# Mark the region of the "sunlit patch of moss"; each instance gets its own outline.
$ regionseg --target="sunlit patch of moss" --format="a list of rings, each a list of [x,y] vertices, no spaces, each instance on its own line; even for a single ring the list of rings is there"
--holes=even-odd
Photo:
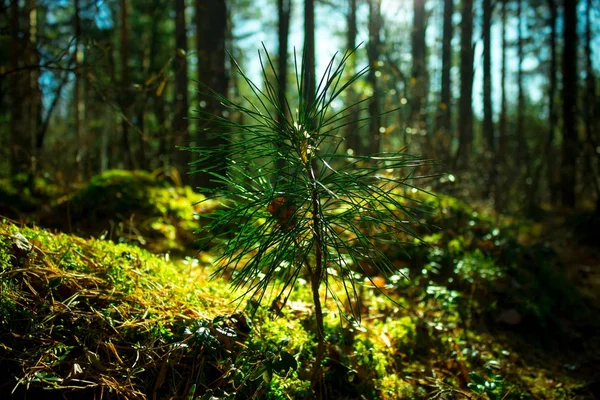
[[[195,213],[203,212],[215,204],[205,201],[204,196],[196,193],[189,186],[173,186],[171,182],[144,171],[109,170],[92,178],[90,182],[57,206],[47,224],[64,229],[74,229],[86,234],[98,235],[102,234],[110,238],[140,245],[156,252],[171,250],[183,251],[192,246],[195,239],[193,232],[200,228],[200,222]]]
[[[294,318],[285,317],[273,318],[265,317],[261,325],[257,327],[257,332],[252,339],[253,343],[260,345],[260,341],[267,341],[274,344],[278,344],[285,343],[285,349],[294,354],[304,350],[310,351],[312,346],[313,337],[303,326],[301,320]]]
[[[288,377],[282,378],[275,375],[268,385],[268,389],[264,398],[270,400],[278,400],[301,399],[309,397],[313,394],[311,387],[310,381],[298,379],[295,373]]]
[[[144,380],[151,379],[153,383],[165,359],[172,359],[175,364],[190,354],[194,357],[209,357],[189,340],[190,335],[197,335],[197,321],[206,321],[210,328],[213,317],[231,314],[233,296],[222,279],[211,282],[211,290],[219,292],[219,297],[212,296],[207,288],[205,274],[182,272],[196,266],[170,262],[137,247],[100,240],[87,240],[64,234],[55,235],[37,228],[18,227],[4,222],[0,227],[0,310],[0,335],[1,351],[8,351],[15,369],[8,371],[29,385],[50,385],[59,389],[73,384],[64,378],[71,372],[64,367],[75,362],[82,368],[81,377],[132,399],[142,389]],[[212,339],[217,348],[211,357],[217,357],[226,339]],[[138,369],[124,371],[137,362],[142,363]],[[220,333],[206,328],[209,338]],[[172,373],[163,379],[177,379]],[[230,335],[235,330],[222,330]],[[209,360],[210,366],[217,361]]]
[[[377,385],[382,400],[414,400],[427,398],[427,391],[421,387],[415,385],[415,383],[408,382],[402,379],[395,374],[391,374],[385,376],[377,381]]]
[[[364,377],[377,378],[383,377],[389,373],[391,353],[393,352],[381,338],[376,336],[376,332],[369,331],[367,332],[362,332],[356,336],[353,348],[353,360],[360,375]]]

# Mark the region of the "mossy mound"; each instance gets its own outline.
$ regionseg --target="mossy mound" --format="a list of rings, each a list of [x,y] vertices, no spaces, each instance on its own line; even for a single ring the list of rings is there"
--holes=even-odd
[[[63,234],[54,235],[39,229],[19,228],[10,224],[1,224],[0,229],[0,392],[0,398],[17,398],[27,392],[29,397],[38,389],[54,390],[58,398],[92,398],[97,397],[138,399],[194,396],[195,386],[205,385],[202,391],[222,375],[217,364],[223,359],[236,354],[240,348],[234,341],[241,340],[250,332],[243,315],[234,312],[229,291],[224,282],[205,283],[206,278],[198,268],[184,273],[179,269],[190,266],[173,264],[133,246],[98,240],[86,240]]]
[[[42,177],[38,177],[32,178],[24,174],[18,174],[9,179],[0,179],[0,216],[11,218],[17,220],[31,221],[34,213],[42,208],[51,206],[55,200],[65,193],[64,189]]]
[[[110,170],[92,178],[90,182],[76,192],[54,209],[49,217],[41,221],[43,225],[57,227],[62,230],[74,232],[83,235],[104,236],[115,240],[139,245],[155,253],[169,251],[183,251],[193,249],[194,233],[200,226],[196,214],[211,204],[207,202],[198,205],[205,198],[196,193],[188,186],[174,186],[172,182],[144,171]]]

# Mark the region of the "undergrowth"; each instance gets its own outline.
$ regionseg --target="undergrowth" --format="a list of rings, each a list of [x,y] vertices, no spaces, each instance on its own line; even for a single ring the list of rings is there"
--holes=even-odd
[[[301,278],[286,305],[277,301],[259,306],[254,298],[240,303],[224,279],[207,280],[217,256],[208,251],[193,257],[171,260],[165,255],[154,255],[133,245],[97,239],[88,239],[2,222],[0,230],[0,398],[68,398],[103,398],[298,399],[313,397],[310,378],[316,346],[311,292]],[[358,324],[339,319],[339,310],[331,301],[324,311],[324,329],[328,342],[324,364],[324,385],[328,398],[404,399],[439,398],[502,399],[593,399],[597,394],[595,382],[600,343],[594,310],[570,283],[551,248],[542,244],[526,244],[517,238],[523,227],[495,223],[495,219],[449,197],[422,197],[427,206],[419,213],[425,245],[400,251],[392,246],[383,248],[399,273],[386,278],[368,270],[356,275],[362,323]]]

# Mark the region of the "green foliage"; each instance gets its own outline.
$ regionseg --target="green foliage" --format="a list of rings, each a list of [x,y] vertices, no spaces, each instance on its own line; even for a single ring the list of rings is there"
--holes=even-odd
[[[505,392],[503,389],[503,376],[497,375],[491,367],[487,366],[485,370],[487,376],[483,377],[477,372],[472,370],[469,374],[470,381],[467,386],[474,393],[480,396],[484,394],[487,395],[490,400],[498,400],[504,398]]]
[[[404,153],[379,153],[365,158],[338,152],[344,140],[340,129],[357,117],[348,113],[349,108],[336,108],[335,100],[365,73],[367,68],[345,81],[343,70],[350,54],[346,54],[337,65],[331,60],[319,84],[315,95],[303,93],[303,81],[308,78],[302,67],[296,64],[297,95],[281,104],[276,93],[277,78],[271,78],[266,69],[275,70],[267,53],[267,66],[263,65],[264,90],[253,83],[238,66],[238,73],[254,93],[247,106],[237,104],[213,92],[214,96],[229,109],[230,114],[240,113],[251,123],[240,124],[221,116],[207,116],[217,121],[221,129],[203,133],[222,145],[192,148],[198,156],[192,172],[211,176],[218,188],[203,190],[207,197],[225,205],[221,211],[201,215],[210,220],[203,233],[227,239],[220,242],[222,251],[220,272],[231,274],[234,287],[244,287],[260,300],[268,293],[280,298],[287,298],[304,270],[315,289],[315,280],[324,282],[331,297],[343,305],[334,286],[344,288],[350,315],[360,318],[355,306],[358,298],[354,271],[364,272],[372,264],[385,275],[393,275],[396,269],[377,244],[398,243],[407,235],[415,235],[413,227],[416,223],[405,201],[388,194],[401,188],[412,188],[409,183],[416,168],[423,164],[422,160]]]

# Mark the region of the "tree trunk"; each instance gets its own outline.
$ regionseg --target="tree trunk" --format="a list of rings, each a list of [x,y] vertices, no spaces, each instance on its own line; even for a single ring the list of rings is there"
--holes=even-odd
[[[516,129],[517,139],[517,157],[516,162],[517,166],[523,166],[519,169],[519,173],[528,176],[528,172],[530,168],[529,163],[529,154],[524,123],[525,111],[526,106],[525,101],[523,82],[523,70],[522,66],[524,58],[524,51],[523,22],[524,18],[523,13],[523,0],[517,0],[517,21],[518,25],[517,34],[517,55],[518,59],[517,66],[517,99],[518,103],[517,108],[517,125]]]
[[[347,149],[352,151],[354,155],[360,155],[364,153],[364,150],[358,130],[359,107],[354,105],[358,99],[357,93],[354,89],[354,85],[350,85],[346,90],[346,106],[350,108],[349,113],[353,115],[352,119],[348,124],[346,128],[346,143]],[[349,11],[347,17],[347,32],[346,43],[347,51],[354,51],[357,46],[357,0],[349,0]],[[356,62],[356,51],[348,59],[347,66],[348,74],[352,76],[355,72]]]
[[[584,183],[586,186],[591,185],[594,189],[596,197],[596,212],[600,211],[600,183],[598,180],[600,176],[598,169],[599,168],[598,161],[600,161],[600,155],[596,149],[598,145],[597,136],[597,129],[598,124],[594,115],[597,108],[596,87],[595,83],[596,81],[592,61],[592,23],[591,18],[592,0],[587,0],[586,7],[585,49],[586,71],[586,91],[584,111],[585,121],[586,150],[585,155],[588,173],[584,175],[588,177],[589,181]]]
[[[23,98],[24,72],[14,72],[10,78],[11,120],[11,140],[9,152],[10,156],[11,175],[28,172],[29,168],[29,161],[27,149],[28,144],[26,134],[24,127],[23,102]],[[11,11],[10,26],[11,30],[10,53],[10,61],[11,67],[14,71],[20,67],[19,61],[22,56],[23,43],[20,35],[21,29],[20,25],[21,19],[21,14],[17,0],[11,3]]]
[[[80,69],[81,63],[81,36],[80,7],[80,0],[74,0],[74,19],[75,47],[73,56],[75,73],[75,79],[73,92],[74,100],[74,123],[76,143],[75,165],[78,173],[78,178],[82,178],[82,173],[81,162],[86,152],[84,147],[85,141],[82,136],[83,112],[83,104],[81,96],[81,84],[82,78]]]
[[[314,100],[316,90],[315,75],[316,66],[315,65],[315,31],[314,8],[314,0],[304,0],[304,74],[305,72],[303,92],[304,102],[304,107],[308,108],[312,107],[312,103]]]
[[[195,17],[197,40],[198,67],[197,72],[199,81],[223,96],[227,96],[228,77],[225,65],[225,47],[227,32],[227,25],[228,15],[225,1],[213,2],[209,0],[196,0],[195,7]],[[204,146],[224,146],[225,142],[221,139],[208,136],[202,132],[209,128],[214,132],[218,129],[224,129],[211,122],[214,116],[222,116],[223,110],[219,101],[208,95],[203,90],[199,94],[200,105],[209,117],[199,120],[198,131],[201,136],[196,139]],[[198,175],[197,179],[200,186],[214,189],[217,185],[209,175]],[[218,173],[225,175],[227,170],[226,160],[219,160],[222,164]]]
[[[121,79],[120,104],[122,114],[121,129],[121,141],[122,145],[124,168],[129,169],[134,168],[134,164],[129,137],[129,118],[131,102],[129,71],[129,44],[128,21],[128,0],[121,0],[121,48],[120,57]]]
[[[459,146],[456,154],[455,165],[461,168],[466,168],[469,164],[472,151],[473,135],[472,91],[474,70],[473,63],[474,55],[472,39],[473,33],[473,0],[463,0],[462,8],[461,31],[460,66],[460,90],[459,113],[458,123],[459,141]]]
[[[283,127],[287,120],[290,111],[287,104],[286,95],[288,83],[287,75],[288,67],[288,48],[291,10],[291,0],[278,0],[278,68],[277,72],[278,78],[278,85],[277,89],[279,109],[277,115],[278,124]],[[285,167],[285,162],[281,157],[277,161],[278,170],[280,171]]]
[[[575,191],[577,179],[577,171],[576,167],[578,152],[577,117],[577,14],[578,0],[564,0],[564,27],[563,34],[564,42],[563,65],[563,88],[562,92],[563,102],[563,137],[562,152],[561,175],[561,194],[562,206],[570,208],[574,208],[576,204],[576,196]]]
[[[25,45],[26,65],[34,66],[27,72],[27,95],[24,100],[26,120],[24,121],[27,131],[25,135],[26,145],[29,161],[28,165],[31,175],[29,176],[33,176],[37,173],[38,165],[38,155],[35,153],[37,133],[39,128],[41,116],[41,91],[39,85],[40,68],[34,67],[40,64],[39,56],[37,48],[38,29],[37,18],[37,5],[35,0],[25,0],[25,24],[24,28],[26,42]]]
[[[496,171],[495,144],[495,135],[493,122],[492,93],[491,49],[491,33],[492,11],[492,0],[483,0],[483,24],[482,28],[483,32],[483,101],[484,115],[483,130],[487,148],[487,154],[486,159],[491,161],[489,165],[490,173],[487,192],[490,193],[495,189]]]
[[[174,2],[175,8],[175,51],[173,64],[174,80],[174,113],[172,125],[172,131],[174,139],[174,145],[186,147],[190,146],[190,139],[189,128],[187,119],[189,102],[188,97],[187,44],[187,36],[185,10],[185,0],[177,0]],[[176,168],[179,172],[183,182],[188,183],[188,164],[190,159],[189,152],[181,149],[175,149],[173,161]],[[202,36],[201,40],[209,40]],[[201,55],[198,54],[199,64]]]
[[[413,10],[414,10],[411,40],[412,53],[411,90],[412,98],[410,105],[411,114],[409,119],[412,129],[420,132],[426,129],[425,122],[425,106],[427,90],[426,46],[426,25],[425,0],[413,0]]]
[[[372,96],[369,100],[369,112],[370,116],[369,123],[369,150],[371,154],[379,152],[380,148],[380,134],[379,130],[381,126],[381,117],[380,94],[378,88],[376,73],[377,72],[380,55],[381,39],[380,41],[381,27],[381,0],[369,0],[369,35],[368,50],[368,62],[370,67],[368,72],[367,79],[371,87],[373,92]]]
[[[487,146],[487,149],[490,153],[490,157],[494,158],[495,143],[495,139],[493,121],[492,98],[492,82],[491,59],[491,30],[492,8],[492,0],[484,0],[483,3],[483,92],[484,114],[484,121],[483,128]]]
[[[555,160],[556,158],[553,145],[557,121],[555,107],[555,100],[557,84],[557,59],[556,38],[558,14],[558,10],[555,0],[548,0],[547,4],[550,14],[548,24],[551,28],[549,42],[550,51],[548,93],[548,130],[540,162],[536,170],[533,179],[533,185],[535,185],[532,192],[530,208],[537,206],[540,202],[542,173],[546,169],[546,178],[548,189],[548,193],[551,204],[556,204],[555,187],[556,189],[555,178],[557,169]]]
[[[437,117],[436,142],[441,143],[440,147],[441,153],[447,162],[449,158],[448,155],[450,151],[451,136],[451,104],[452,100],[451,93],[451,81],[452,53],[452,47],[451,42],[453,34],[453,23],[452,19],[454,12],[454,0],[444,0],[443,28],[442,51],[441,91],[439,108]]]

